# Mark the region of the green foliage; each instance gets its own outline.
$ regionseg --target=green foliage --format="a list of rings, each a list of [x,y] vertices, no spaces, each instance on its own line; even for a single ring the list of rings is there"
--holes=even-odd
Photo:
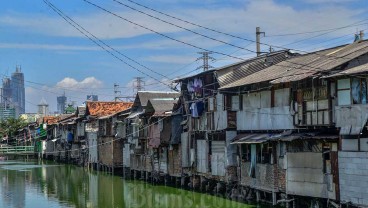
[[[25,120],[21,118],[16,119],[14,118],[10,118],[5,120],[4,120],[0,122],[0,133],[3,137],[4,136],[8,135],[9,137],[13,137],[19,129],[21,129],[27,126],[27,124]]]

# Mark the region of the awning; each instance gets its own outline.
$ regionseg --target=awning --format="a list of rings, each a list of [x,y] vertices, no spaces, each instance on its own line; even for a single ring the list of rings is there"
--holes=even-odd
[[[138,116],[144,113],[144,111],[141,111],[137,112],[133,112],[127,117],[128,119],[137,117]]]
[[[242,135],[238,135],[234,138],[234,142],[230,143],[233,144],[252,144],[263,143],[269,141],[271,138],[269,134],[244,134]]]
[[[339,138],[339,135],[335,134],[330,134],[306,133],[294,133],[296,134],[291,134],[291,135],[280,138],[280,141],[288,142],[296,140],[335,140]]]
[[[339,134],[327,134],[318,132],[294,133],[284,132],[286,133],[276,134],[241,134],[236,136],[231,144],[254,144],[267,142],[274,141],[281,141],[288,142],[300,139],[301,140],[307,139],[314,140],[335,140],[339,138]]]

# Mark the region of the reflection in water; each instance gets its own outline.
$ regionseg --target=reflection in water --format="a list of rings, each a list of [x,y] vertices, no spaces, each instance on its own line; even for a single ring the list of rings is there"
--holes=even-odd
[[[131,181],[125,180],[119,177],[97,172],[89,172],[82,168],[69,165],[64,165],[28,163],[6,163],[0,162],[0,207],[12,207],[16,208],[29,207],[124,207],[132,208],[139,207],[229,207],[251,207],[251,206],[204,194],[197,193],[169,187],[159,186],[155,186],[139,181]]]

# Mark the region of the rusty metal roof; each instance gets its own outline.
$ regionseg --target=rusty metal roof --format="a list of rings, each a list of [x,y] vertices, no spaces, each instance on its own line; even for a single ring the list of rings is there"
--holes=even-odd
[[[229,65],[219,68],[215,72],[221,89],[236,87],[238,82],[244,77],[262,70],[273,65],[281,62],[291,57],[293,54],[286,50],[281,50],[283,51],[278,51],[270,53],[249,59],[248,60]]]
[[[56,124],[60,119],[60,117],[58,116],[45,116],[43,117],[42,118],[42,123],[45,123],[49,125]]]
[[[236,87],[256,83],[269,81],[274,84],[301,80],[308,77],[315,76],[319,76],[356,58],[364,54],[368,53],[368,41],[360,41],[348,45],[344,45],[319,51],[303,55],[298,56],[288,59],[245,77],[238,80],[231,84],[232,87]]]
[[[117,113],[128,109],[131,108],[132,104],[131,102],[114,102],[94,101],[88,101],[86,104],[87,107],[86,108],[87,113],[92,116],[100,117]]]

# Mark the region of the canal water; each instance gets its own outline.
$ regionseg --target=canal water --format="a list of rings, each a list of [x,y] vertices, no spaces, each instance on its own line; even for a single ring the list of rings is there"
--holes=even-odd
[[[156,186],[140,181],[125,180],[118,176],[114,176],[100,172],[90,172],[80,167],[69,165],[41,162],[4,161],[0,161],[0,208],[11,208],[32,208],[87,207],[99,207],[104,208],[123,207],[132,208],[141,207],[174,208],[179,207],[214,208],[226,208],[230,207],[241,208],[249,208],[254,206],[232,201],[219,197],[184,190],[170,187],[160,186]]]

